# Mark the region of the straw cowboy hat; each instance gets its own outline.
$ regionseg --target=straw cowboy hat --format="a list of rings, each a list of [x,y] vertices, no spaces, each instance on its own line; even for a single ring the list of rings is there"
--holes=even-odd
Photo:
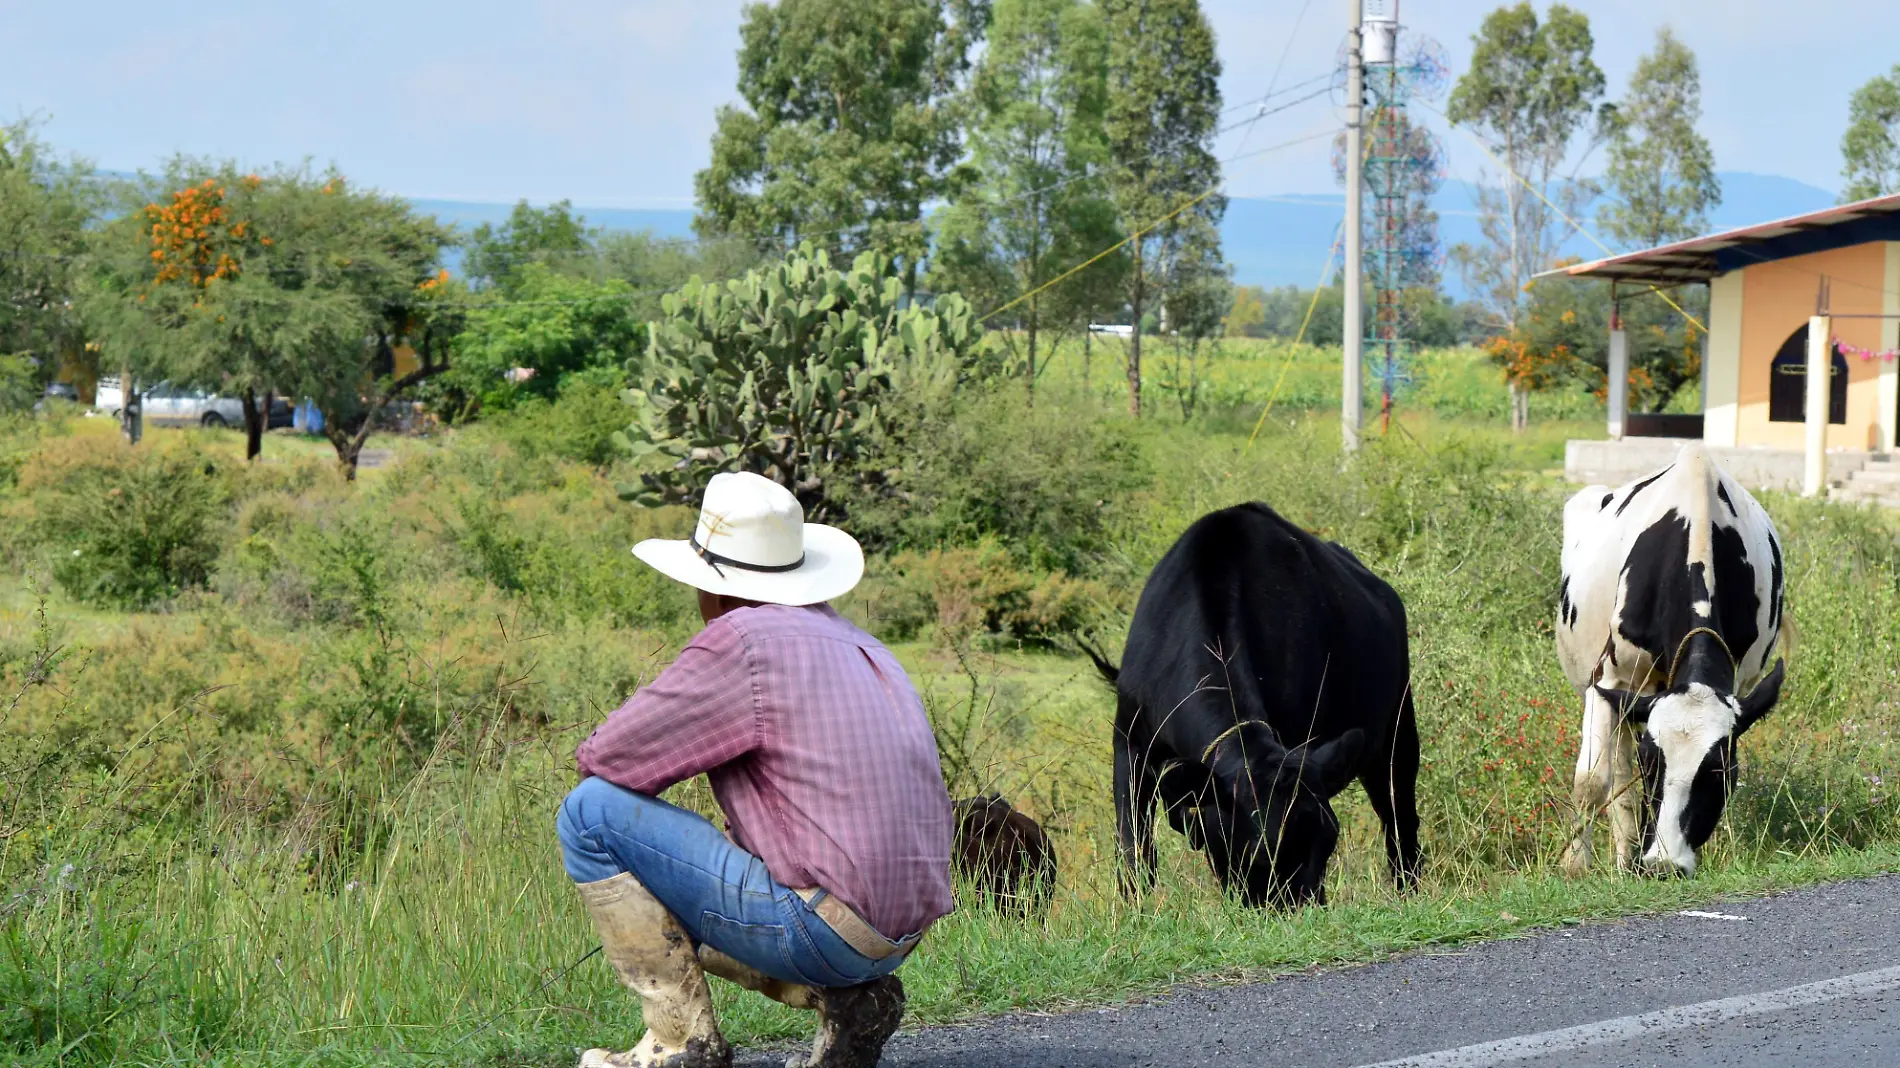
[[[863,577],[863,554],[855,538],[835,527],[805,522],[802,507],[791,492],[774,481],[750,472],[714,474],[706,489],[696,531],[689,540],[648,539],[633,547],[632,554],[669,577],[708,593],[799,607],[829,600],[850,591]]]

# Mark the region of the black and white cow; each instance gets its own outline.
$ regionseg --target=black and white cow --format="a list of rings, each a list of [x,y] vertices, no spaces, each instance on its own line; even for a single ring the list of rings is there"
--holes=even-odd
[[[1219,880],[1253,905],[1289,906],[1324,899],[1323,878],[1339,832],[1329,800],[1357,777],[1383,824],[1393,877],[1403,889],[1416,883],[1419,861],[1415,799],[1419,744],[1410,687],[1405,609],[1397,594],[1343,547],[1314,537],[1258,502],[1212,512],[1192,525],[1154,568],[1139,599],[1119,669],[1091,653],[1119,694],[1114,740],[1114,788],[1124,892],[1148,885],[1156,864],[1152,830],[1157,801],[1174,828],[1205,853]]]
[[[1618,867],[1633,866],[1640,817],[1644,868],[1654,872],[1693,874],[1697,850],[1713,833],[1736,777],[1736,742],[1778,700],[1784,661],[1768,662],[1783,630],[1783,557],[1774,524],[1758,503],[1714,463],[1700,443],[1689,443],[1667,468],[1621,488],[1591,486],[1566,503],[1556,643],[1565,674],[1583,699],[1584,713],[1573,798],[1583,822],[1563,861],[1573,875],[1589,868],[1592,820],[1609,805]],[[1632,790],[1633,765],[1639,766],[1644,790]]]

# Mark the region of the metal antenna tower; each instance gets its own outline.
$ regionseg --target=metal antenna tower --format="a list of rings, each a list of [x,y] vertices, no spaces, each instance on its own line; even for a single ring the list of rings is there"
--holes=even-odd
[[[1411,324],[1404,298],[1407,289],[1435,283],[1440,252],[1435,216],[1429,208],[1429,198],[1438,189],[1444,174],[1443,150],[1433,133],[1410,122],[1405,105],[1415,97],[1431,99],[1443,91],[1448,72],[1440,47],[1428,38],[1411,37],[1401,50],[1397,0],[1364,0],[1363,43],[1364,81],[1368,98],[1367,137],[1363,167],[1365,190],[1371,200],[1372,227],[1366,243],[1365,273],[1372,297],[1372,314],[1365,336],[1369,356],[1381,386],[1381,429],[1388,429],[1395,395],[1412,377],[1408,365],[1408,328]],[[1359,280],[1348,276],[1346,284],[1353,287]]]

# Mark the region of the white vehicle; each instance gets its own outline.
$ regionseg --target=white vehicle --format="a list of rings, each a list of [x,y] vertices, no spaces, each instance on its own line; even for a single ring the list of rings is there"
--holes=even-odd
[[[142,391],[142,417],[147,426],[243,426],[242,404],[235,398],[222,397],[203,390],[175,386],[162,381]],[[123,391],[117,377],[100,378],[96,389],[94,407],[118,417],[123,405]]]

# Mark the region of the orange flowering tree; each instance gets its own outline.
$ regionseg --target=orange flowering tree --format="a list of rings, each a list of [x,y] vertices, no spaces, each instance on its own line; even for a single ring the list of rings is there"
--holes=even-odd
[[[351,475],[374,416],[418,383],[447,369],[448,343],[465,288],[441,270],[440,253],[451,237],[435,220],[416,216],[405,201],[354,188],[339,174],[281,168],[261,176],[181,160],[170,169],[159,194],[108,228],[94,281],[91,304],[121,350],[139,353],[150,375],[240,399],[251,457],[258,454],[273,395],[315,400],[343,468]],[[419,366],[405,366],[412,351]]]

